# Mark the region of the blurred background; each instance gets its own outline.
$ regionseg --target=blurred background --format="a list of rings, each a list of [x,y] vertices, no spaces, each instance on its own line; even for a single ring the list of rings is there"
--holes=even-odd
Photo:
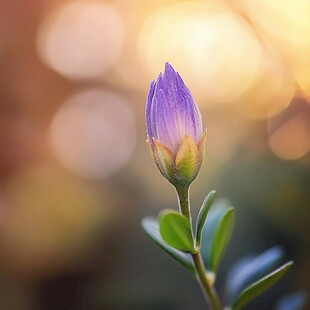
[[[145,144],[144,107],[150,80],[163,70],[165,60],[169,61],[181,75],[191,90],[208,127],[207,158],[201,174],[192,187],[192,214],[197,214],[204,195],[216,188],[218,197],[227,197],[236,209],[236,223],[233,237],[221,267],[219,286],[231,264],[247,254],[257,254],[274,245],[280,245],[286,250],[286,258],[295,260],[295,266],[275,288],[258,299],[248,309],[271,309],[281,295],[298,290],[310,291],[310,246],[309,242],[310,172],[310,0],[229,0],[225,1],[127,0],[98,0],[72,1],[50,0],[2,0],[0,12],[0,309],[204,309],[204,302],[199,287],[191,276],[151,242],[141,227],[141,219],[148,215],[156,216],[162,208],[177,208],[175,190],[159,175]]]

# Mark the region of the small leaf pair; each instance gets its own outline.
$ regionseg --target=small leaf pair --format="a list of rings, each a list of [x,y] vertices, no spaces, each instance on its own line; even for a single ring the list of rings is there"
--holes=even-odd
[[[154,219],[147,218],[143,220],[143,226],[145,230],[156,243],[183,265],[188,267],[189,256],[185,259],[184,254],[194,254],[201,249],[201,252],[204,259],[205,266],[211,275],[215,275],[222,256],[230,239],[233,226],[234,216],[233,208],[227,206],[223,201],[217,204],[211,209],[212,204],[214,200],[216,192],[212,191],[205,199],[198,215],[195,236],[195,241],[192,234],[190,222],[188,218],[173,210],[165,210],[160,213],[158,222]],[[178,253],[177,257],[171,253],[172,249],[174,254]]]
[[[271,272],[280,261],[283,255],[282,249],[278,247],[274,247],[255,257],[246,257],[235,264],[231,269],[227,277],[226,286],[227,302],[229,309],[238,310],[269,288],[279,280],[286,272],[292,264],[292,262],[287,263],[276,270]]]

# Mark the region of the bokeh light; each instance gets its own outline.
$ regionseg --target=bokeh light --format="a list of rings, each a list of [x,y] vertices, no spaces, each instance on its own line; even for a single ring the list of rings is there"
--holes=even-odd
[[[135,127],[133,114],[126,100],[119,95],[98,89],[91,89],[79,93],[69,98],[64,104],[55,116],[51,124],[50,131],[50,140],[52,149],[59,160],[67,169],[84,177],[95,178],[104,178],[115,172],[123,166],[128,160],[133,151],[135,142]]]
[[[177,68],[188,83],[194,94],[205,99],[205,104],[209,106],[217,103],[230,102],[239,97],[247,90],[257,75],[261,60],[261,49],[260,45],[249,28],[222,3],[188,2],[174,5],[154,13],[145,23],[138,39],[138,51],[142,61],[146,64],[153,77],[162,69],[162,65],[165,61],[169,61]]]
[[[298,113],[285,122],[283,122],[280,126],[270,133],[269,140],[269,144],[271,149],[275,155],[282,159],[287,160],[295,160],[300,158],[304,156],[310,149],[310,125],[308,116],[303,113]]]
[[[296,83],[292,76],[291,71],[285,65],[274,58],[265,54],[264,60],[261,65],[258,76],[250,89],[240,98],[235,102],[236,110],[242,115],[252,119],[266,119],[275,116],[286,108],[290,103],[295,94],[296,88]]]
[[[121,20],[116,10],[104,3],[97,1],[76,1],[69,2],[48,16],[41,26],[38,35],[38,48],[41,58],[52,68],[66,77],[76,79],[91,78],[99,76],[111,67],[117,60],[121,52],[124,38],[123,27]]]
[[[286,282],[281,283],[291,291],[302,289],[310,291],[310,258],[308,214],[310,202],[310,128],[310,0],[304,0],[181,0],[129,0],[86,0],[10,0],[1,2],[0,19],[0,296],[2,309],[153,309],[203,310],[205,306],[200,292],[183,270],[152,244],[141,228],[141,219],[146,216],[156,216],[161,208],[177,209],[175,191],[162,178],[145,145],[145,102],[150,81],[164,68],[164,62],[169,61],[181,75],[201,109],[203,122],[208,129],[205,163],[199,176],[191,188],[193,216],[197,214],[206,194],[215,188],[219,197],[228,198],[236,209],[236,222],[231,246],[225,255],[221,273],[243,255],[254,254],[277,244],[285,248],[287,258],[296,261]],[[251,310],[272,309],[285,288],[281,287],[277,296],[277,288],[250,306]],[[219,276],[218,288],[223,277]]]
[[[291,0],[278,1],[258,0],[253,1],[242,1],[247,13],[250,17],[268,47],[269,51],[278,57],[283,57],[286,63],[292,67],[293,73],[299,85],[304,93],[310,98],[310,1],[306,0],[301,0],[297,1]]]

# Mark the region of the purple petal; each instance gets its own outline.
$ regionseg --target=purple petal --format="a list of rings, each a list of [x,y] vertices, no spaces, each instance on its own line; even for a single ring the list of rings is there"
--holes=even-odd
[[[157,102],[154,102],[154,118],[156,121],[156,128],[155,137],[172,152],[175,153],[177,152],[179,145],[180,138],[179,137],[179,132],[177,127],[174,109],[171,109],[168,103],[165,92],[164,93],[163,89],[157,88],[156,95],[154,99]]]
[[[152,138],[155,138],[169,149],[176,155],[182,139],[186,134],[190,135],[198,144],[203,133],[202,122],[200,111],[195,103],[189,90],[178,73],[173,68],[169,63],[166,63],[164,74],[160,73],[156,81],[152,81],[148,95],[146,111],[147,134],[153,148],[154,146]]]
[[[187,110],[188,114],[187,115],[188,119],[187,124],[187,134],[194,138],[197,143],[199,142],[201,137],[203,133],[202,119],[200,111],[197,106],[193,99],[192,95],[190,91],[184,83],[182,79],[178,73],[177,72],[178,87],[180,95],[187,105]]]
[[[152,139],[153,135],[151,123],[151,117],[150,113],[152,105],[152,102],[154,94],[156,84],[154,80],[152,80],[150,86],[147,98],[146,111],[145,113],[146,121],[147,136],[150,144],[151,144],[152,147],[154,147],[154,143]]]

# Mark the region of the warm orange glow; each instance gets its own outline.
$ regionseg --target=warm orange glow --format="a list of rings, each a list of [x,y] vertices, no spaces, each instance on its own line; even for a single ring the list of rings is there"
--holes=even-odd
[[[256,77],[261,63],[261,47],[251,31],[243,22],[226,7],[220,4],[201,2],[187,2],[174,5],[154,13],[145,23],[138,39],[138,51],[141,59],[147,66],[153,76],[159,72],[164,62],[169,61],[178,69],[195,95],[204,100],[207,106],[225,102],[230,102],[241,96],[249,87]]]
[[[267,0],[256,0],[254,1],[243,1],[244,6],[248,15],[250,15],[254,25],[260,33],[267,46],[269,51],[278,57],[283,57],[284,61],[291,66],[295,78],[305,95],[310,99],[310,0],[300,0],[296,1],[292,0],[271,1]]]
[[[71,171],[84,177],[93,178],[104,178],[115,172],[123,166],[128,160],[134,148],[135,136],[135,131],[134,120],[132,112],[127,104],[126,100],[118,95],[98,89],[92,89],[77,94],[68,99],[63,106],[55,116],[50,127],[50,141],[52,149],[59,160],[65,167]]]
[[[290,103],[295,93],[296,84],[289,69],[285,67],[283,63],[279,63],[275,58],[268,57],[266,54],[264,60],[260,69],[260,73],[251,89],[243,97],[236,101],[237,111],[242,114],[252,119],[264,119],[272,117],[284,110]]]
[[[156,216],[164,208],[177,210],[178,206],[174,190],[161,176],[146,145],[146,102],[151,80],[155,80],[167,61],[179,72],[200,109],[207,134],[204,164],[191,190],[193,215],[198,215],[204,197],[212,190],[217,190],[217,198],[228,198],[237,209],[237,239],[233,238],[232,251],[227,251],[224,266],[242,256],[243,248],[257,254],[274,240],[290,245],[286,257],[299,259],[295,272],[299,289],[310,292],[310,227],[308,218],[310,191],[310,0],[34,0],[0,0],[0,286],[1,310],[52,309],[197,309],[203,301],[195,285],[184,284],[175,267],[176,276],[165,272],[172,263],[154,247],[141,228],[141,219],[146,216]],[[161,119],[156,127],[169,128],[169,123],[176,121],[175,130],[193,131],[189,123],[182,125],[182,118],[150,110]],[[267,295],[258,301],[260,310],[278,306]],[[180,305],[179,293],[185,291],[188,296],[198,296],[201,300],[182,299],[187,303]],[[171,108],[184,98],[184,92],[174,98],[168,92]],[[189,112],[191,106],[182,102],[182,115],[197,118]],[[169,277],[169,287],[160,285],[164,277]],[[295,281],[286,285],[293,290]],[[151,264],[154,254],[157,262]],[[251,239],[244,231],[251,232]]]
[[[67,3],[56,12],[49,15],[41,27],[38,36],[38,48],[40,56],[48,65],[61,74],[69,78],[77,79],[97,77],[110,68],[117,60],[120,55],[123,43],[123,27],[118,13],[111,7],[98,1],[76,1]]]
[[[269,140],[269,144],[272,151],[280,158],[286,160],[293,160],[298,159],[305,155],[310,149],[310,128],[309,121],[306,115],[301,113],[295,116],[288,121],[282,125],[271,134]]]
[[[307,71],[300,72],[298,79],[299,86],[302,94],[308,102],[310,105],[310,59],[309,62],[305,69],[307,69]]]

